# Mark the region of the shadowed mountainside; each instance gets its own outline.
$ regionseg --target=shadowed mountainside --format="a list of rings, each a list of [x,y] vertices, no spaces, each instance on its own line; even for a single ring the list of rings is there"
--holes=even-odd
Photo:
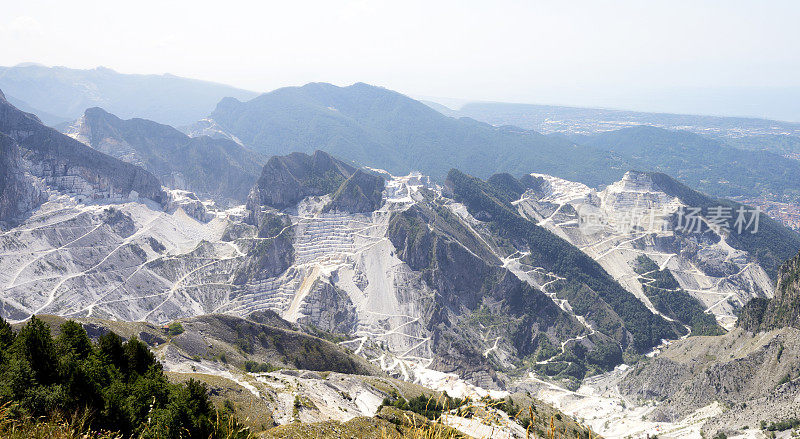
[[[97,150],[113,156],[127,162],[141,166],[158,176],[163,184],[171,188],[192,191],[201,196],[209,196],[218,201],[243,202],[257,179],[262,166],[267,161],[264,157],[230,140],[210,138],[206,136],[190,137],[169,126],[143,119],[122,120],[100,108],[88,108],[82,118],[68,133]]]

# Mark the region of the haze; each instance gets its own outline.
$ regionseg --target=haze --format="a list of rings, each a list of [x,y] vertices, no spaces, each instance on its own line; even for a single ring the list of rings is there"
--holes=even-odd
[[[416,97],[452,98],[473,100],[539,103],[705,114],[742,115],[800,121],[800,58],[798,54],[800,3],[788,1],[758,2],[667,1],[479,2],[382,2],[350,1],[278,2],[142,1],[125,3],[90,1],[53,2],[48,1],[6,2],[0,22],[0,66],[29,62],[89,69],[101,65],[126,73],[166,73],[215,81],[261,92],[318,80],[343,85],[361,81],[394,89]]]

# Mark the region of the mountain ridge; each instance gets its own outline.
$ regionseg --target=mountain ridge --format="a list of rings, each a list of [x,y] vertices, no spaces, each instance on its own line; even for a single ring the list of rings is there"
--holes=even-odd
[[[347,160],[387,170],[400,176],[414,170],[441,180],[453,166],[486,178],[500,171],[519,173],[535,167],[543,172],[588,179],[593,183],[601,183],[597,175],[581,172],[601,163],[608,164],[611,158],[602,153],[561,140],[510,127],[498,128],[473,120],[448,118],[423,104],[394,91],[361,83],[341,88],[325,83],[313,83],[300,87],[287,87],[263,94],[247,102],[230,99],[222,100],[210,117],[215,123],[250,147],[267,155],[279,155],[297,151],[309,153],[318,148]],[[565,166],[565,160],[579,165]],[[617,173],[607,172],[609,178]]]
[[[173,75],[153,75],[123,74],[104,67],[82,70],[63,67],[47,67],[39,65],[19,65],[11,67],[0,67],[0,88],[5,89],[8,94],[32,107],[67,120],[77,119],[86,108],[101,106],[122,117],[141,117],[176,126],[189,124],[208,114],[219,100],[225,96],[254,97],[256,93],[206,81],[178,77]]]
[[[107,191],[106,197],[128,196],[134,192],[140,196],[161,202],[163,197],[160,183],[153,175],[141,168],[118,160],[91,148],[42,124],[40,120],[34,115],[20,111],[3,98],[0,102],[0,132],[7,134],[29,152],[25,154],[25,160],[38,163],[36,171],[41,176],[52,179],[64,187],[82,184],[80,180],[88,182],[93,188],[79,188],[75,190],[93,192],[100,190]]]
[[[130,163],[136,164],[156,174],[165,186],[194,192],[200,196],[208,196],[223,204],[244,201],[257,178],[260,168],[267,161],[262,156],[232,141],[204,136],[190,137],[170,126],[139,118],[123,120],[97,106],[86,110],[78,122],[67,130],[67,134],[98,150]]]

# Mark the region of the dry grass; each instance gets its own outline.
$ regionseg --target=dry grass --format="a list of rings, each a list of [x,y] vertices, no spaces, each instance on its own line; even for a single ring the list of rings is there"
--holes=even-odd
[[[8,403],[0,406],[0,438],[7,439],[123,439],[122,435],[116,432],[91,430],[89,426],[90,417],[88,412],[80,412],[67,417],[59,414],[55,414],[46,419],[42,418],[13,419],[14,404]],[[222,412],[217,411],[214,426],[214,431],[209,439],[253,439],[254,437],[248,428],[237,422],[235,418],[222,416]],[[147,426],[138,438],[155,437]]]
[[[576,423],[573,427],[557,420],[555,415],[551,415],[548,422],[537,418],[532,404],[513,415],[503,416],[501,408],[503,401],[485,400],[479,401],[468,401],[463,405],[451,410],[446,410],[439,418],[432,421],[405,412],[402,432],[400,437],[404,439],[461,439],[469,438],[459,431],[449,426],[448,418],[456,417],[477,420],[482,424],[499,428],[508,427],[511,422],[525,426],[526,438],[559,439],[577,438],[582,439],[601,439],[590,428]],[[398,437],[395,431],[389,432],[383,431],[380,438],[387,439]],[[540,428],[543,423],[545,428]]]
[[[50,419],[33,418],[15,419],[12,416],[14,405],[9,403],[0,406],[0,437],[7,439],[121,439],[120,435],[116,433],[103,431],[88,431],[89,412],[76,413],[68,417],[58,414],[53,415]]]

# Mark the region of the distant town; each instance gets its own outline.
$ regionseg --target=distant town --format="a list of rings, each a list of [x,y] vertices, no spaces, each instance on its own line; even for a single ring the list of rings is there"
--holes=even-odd
[[[754,207],[758,207],[764,213],[772,218],[777,220],[793,230],[800,231],[800,206],[794,204],[772,201],[761,198],[742,200],[744,204]]]

